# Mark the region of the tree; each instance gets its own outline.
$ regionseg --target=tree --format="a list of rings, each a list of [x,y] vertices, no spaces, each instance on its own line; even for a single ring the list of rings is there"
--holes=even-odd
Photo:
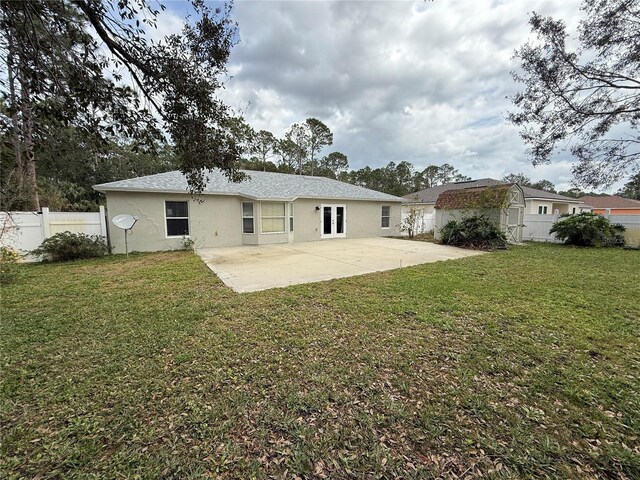
[[[526,186],[537,189],[555,193],[555,185],[550,181],[545,179],[535,182],[531,180],[531,178],[522,173],[517,173],[515,174],[508,174],[503,177],[501,181],[508,183],[516,183],[522,186]]]
[[[291,138],[285,137],[284,139],[278,140],[275,148],[276,154],[279,158],[278,163],[278,170],[284,173],[295,173],[298,160],[302,155],[298,146]]]
[[[310,173],[313,176],[318,161],[317,156],[322,149],[333,144],[333,135],[328,127],[321,121],[315,118],[307,118],[304,124],[306,128],[308,138],[307,142],[308,152],[308,162]]]
[[[345,154],[336,151],[329,154],[321,159],[318,174],[321,176],[325,176],[336,179],[344,172],[346,172],[348,168],[348,158]]]
[[[267,171],[269,161],[276,153],[277,145],[277,138],[270,132],[265,130],[261,130],[258,132],[254,132],[250,142],[250,152],[262,166],[263,171]]]
[[[596,187],[610,184],[628,172],[638,172],[640,160],[640,136],[637,129],[640,124],[640,63],[638,59],[638,46],[640,42],[640,3],[635,0],[584,0],[582,8],[585,15],[579,26],[577,50],[570,49],[569,35],[563,21],[533,13],[529,21],[537,42],[526,43],[514,54],[520,62],[522,71],[513,73],[514,80],[522,85],[523,89],[511,99],[518,110],[509,114],[509,120],[520,129],[521,135],[528,147],[527,151],[534,165],[549,163],[557,151],[568,147],[577,160],[573,170],[576,181],[582,185]]]
[[[508,174],[503,177],[501,181],[508,183],[515,183],[526,186],[530,186],[532,182],[530,177],[528,177],[522,173],[515,174]]]
[[[305,126],[302,124],[295,123],[290,128],[285,135],[285,144],[280,146],[285,146],[288,150],[286,155],[290,155],[297,174],[302,176],[307,158],[308,158],[309,140]]]
[[[616,192],[616,195],[627,198],[638,200],[640,200],[640,172],[630,178],[630,181],[625,184],[621,189]]]
[[[573,198],[578,198],[589,194],[588,192],[582,191],[583,190],[577,187],[572,187],[574,188],[571,188],[566,191],[563,191],[557,192],[561,195]]]
[[[309,174],[313,176],[318,166],[318,153],[326,146],[333,144],[333,135],[328,127],[318,119],[312,118],[308,118],[301,124],[296,123],[292,125],[285,135],[285,139],[290,143],[286,144],[290,151],[295,156],[296,170],[296,174]]]
[[[84,130],[95,138],[94,145],[106,145],[115,138],[132,138],[144,145],[151,145],[166,134],[171,139],[182,171],[186,174],[192,190],[203,189],[206,169],[219,167],[234,181],[243,177],[235,170],[240,154],[234,137],[227,126],[228,109],[216,96],[235,35],[235,25],[229,19],[230,7],[208,9],[202,0],[191,0],[195,11],[194,21],[185,25],[181,35],[171,35],[160,41],[149,41],[146,29],[155,26],[163,6],[149,0],[122,0],[107,2],[88,0],[52,0],[48,1],[0,2],[0,26],[5,33],[0,41],[0,50],[5,60],[6,74],[2,95],[5,99],[14,167],[11,182],[20,195],[27,195],[32,208],[39,208],[36,174],[36,143],[45,125],[71,126]],[[122,82],[129,79],[135,88]]]
[[[456,168],[449,164],[446,163],[439,167],[436,178],[437,185],[442,185],[454,182],[467,181],[472,179],[467,176],[461,174]]]
[[[417,180],[415,190],[417,191],[433,187],[438,185],[438,179],[439,171],[440,167],[436,165],[431,165],[426,167],[423,171],[416,175]]]
[[[555,186],[551,181],[544,179],[541,180],[536,182],[535,182],[530,185],[533,188],[553,193],[556,193]]]

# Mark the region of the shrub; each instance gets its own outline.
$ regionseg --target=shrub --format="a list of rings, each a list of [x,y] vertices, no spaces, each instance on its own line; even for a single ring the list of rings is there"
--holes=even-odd
[[[581,246],[598,247],[623,246],[625,242],[624,238],[622,234],[625,230],[625,226],[618,224],[612,224],[606,217],[588,212],[584,212],[579,214],[563,214],[550,230],[550,233],[555,233],[557,238],[567,244]]]
[[[0,249],[0,284],[7,284],[14,280],[17,274],[18,267],[18,263],[20,259],[20,254],[14,250],[8,247],[2,246]]]
[[[65,261],[88,258],[100,257],[106,254],[108,250],[105,240],[101,237],[97,235],[89,236],[81,233],[77,234],[69,232],[62,232],[45,239],[39,247],[30,253],[34,255],[47,257],[50,261]]]
[[[440,231],[443,244],[480,249],[485,249],[506,248],[507,244],[506,236],[501,230],[499,226],[483,215],[475,215],[463,219],[459,221],[452,220],[442,227]]]

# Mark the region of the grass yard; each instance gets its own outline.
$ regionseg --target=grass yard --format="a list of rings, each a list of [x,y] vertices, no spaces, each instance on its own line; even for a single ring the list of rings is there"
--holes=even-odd
[[[549,245],[530,245],[482,256],[252,294],[235,294],[216,279],[197,257],[184,252],[123,256],[74,263],[23,266],[17,283],[2,288],[1,353],[2,438],[0,460],[1,478],[332,478],[524,478],[640,478],[640,252],[608,249],[591,250]]]

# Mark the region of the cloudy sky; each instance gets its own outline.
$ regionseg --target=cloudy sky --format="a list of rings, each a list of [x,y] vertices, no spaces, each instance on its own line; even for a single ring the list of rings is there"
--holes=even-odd
[[[529,38],[528,18],[532,11],[564,19],[571,28],[577,25],[580,13],[578,0],[537,1],[531,0],[436,0],[432,1],[285,1],[236,1],[232,15],[239,25],[239,42],[232,51],[229,67],[230,79],[222,96],[234,110],[245,112],[245,118],[254,128],[270,130],[280,138],[292,123],[314,116],[327,124],[334,134],[334,145],[325,152],[336,150],[348,155],[351,168],[384,166],[389,162],[410,161],[418,170],[432,164],[451,163],[463,173],[475,178],[488,177],[500,178],[507,173],[523,172],[535,180],[547,178],[562,190],[571,186],[571,156],[564,152],[552,165],[533,168],[527,159],[517,130],[503,120],[511,107],[507,97],[517,90],[509,72],[518,68],[512,53]],[[183,2],[166,2],[170,10],[160,15],[159,34],[178,29],[185,11]]]

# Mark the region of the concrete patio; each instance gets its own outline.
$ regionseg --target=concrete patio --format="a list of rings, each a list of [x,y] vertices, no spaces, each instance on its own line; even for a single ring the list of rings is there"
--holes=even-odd
[[[196,252],[212,271],[228,286],[237,292],[243,293],[359,275],[445,260],[455,259],[477,255],[481,252],[424,242],[377,237],[356,239],[336,239],[321,241],[286,244],[201,249]]]

